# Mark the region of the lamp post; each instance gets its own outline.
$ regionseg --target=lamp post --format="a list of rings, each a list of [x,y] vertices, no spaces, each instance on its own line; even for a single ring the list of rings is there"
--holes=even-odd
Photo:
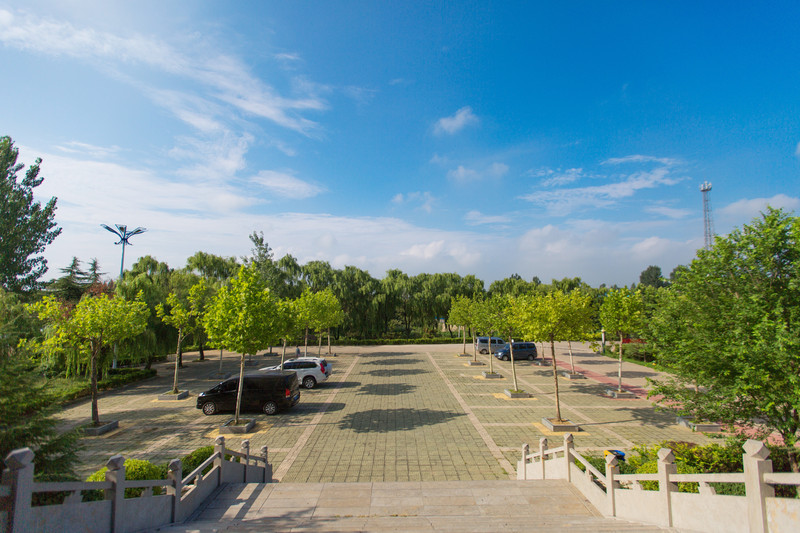
[[[147,228],[138,227],[128,232],[126,225],[115,224],[116,229],[104,224],[101,224],[102,227],[118,236],[121,240],[116,243],[117,245],[122,244],[122,254],[119,279],[122,280],[124,265],[125,246],[130,244],[127,240],[133,236],[145,232]]]

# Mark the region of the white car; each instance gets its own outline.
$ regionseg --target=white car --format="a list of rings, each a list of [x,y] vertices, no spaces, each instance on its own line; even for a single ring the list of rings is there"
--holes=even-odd
[[[284,370],[288,370],[295,371],[303,387],[307,389],[311,389],[318,383],[324,382],[332,374],[332,365],[326,359],[317,357],[302,357],[285,360],[283,366]],[[261,371],[280,370],[280,365],[275,366],[265,367],[260,369]]]

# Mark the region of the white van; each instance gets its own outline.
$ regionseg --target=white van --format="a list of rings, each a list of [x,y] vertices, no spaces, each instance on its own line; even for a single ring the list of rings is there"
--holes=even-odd
[[[479,353],[484,354],[492,353],[493,354],[504,347],[506,343],[502,338],[496,337],[477,337],[475,343],[475,347]]]

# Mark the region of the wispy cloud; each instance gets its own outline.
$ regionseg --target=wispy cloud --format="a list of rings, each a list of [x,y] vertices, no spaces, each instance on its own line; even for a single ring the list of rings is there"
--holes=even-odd
[[[392,198],[392,203],[397,205],[412,204],[417,206],[417,208],[422,210],[429,214],[432,213],[434,205],[436,201],[434,196],[429,191],[420,192],[418,191],[405,194],[399,193]]]
[[[511,223],[510,217],[503,215],[496,215],[492,216],[483,214],[476,210],[471,210],[464,217],[465,222],[469,225],[475,226],[480,225],[496,225]]]
[[[63,153],[79,155],[87,155],[90,157],[98,159],[104,159],[120,152],[121,148],[118,146],[103,147],[77,141],[71,141],[55,147]]]
[[[644,209],[645,212],[657,214],[672,219],[681,219],[686,217],[692,214],[692,211],[688,209],[672,208],[664,206],[649,206]]]
[[[648,171],[638,172],[627,176],[621,181],[595,186],[549,190],[539,190],[526,195],[520,196],[520,198],[545,207],[550,214],[565,215],[583,207],[607,207],[614,204],[621,199],[630,197],[640,190],[675,184],[682,180],[670,176],[670,170],[664,166]]]
[[[466,182],[477,181],[489,178],[494,179],[502,178],[508,171],[510,167],[503,163],[495,162],[487,167],[480,169],[476,169],[470,168],[460,165],[456,168],[451,170],[447,173],[448,178],[458,182]]]
[[[437,121],[434,127],[434,131],[437,135],[448,134],[452,135],[460,131],[469,125],[476,124],[480,121],[477,116],[473,114],[471,107],[467,106],[458,110],[454,115],[441,118]]]
[[[584,172],[582,168],[571,168],[564,170],[560,168],[556,169],[546,168],[542,168],[528,171],[527,175],[537,178],[541,178],[540,186],[547,187],[562,186],[579,180],[585,176]]]
[[[676,159],[670,158],[666,158],[644,155],[632,155],[618,158],[609,158],[602,162],[602,164],[617,165],[631,163],[655,163],[667,166],[672,166],[680,162]]]
[[[326,190],[321,187],[299,179],[287,172],[281,172],[269,170],[262,170],[250,180],[264,187],[273,194],[283,198],[294,199],[303,199],[315,196]]]

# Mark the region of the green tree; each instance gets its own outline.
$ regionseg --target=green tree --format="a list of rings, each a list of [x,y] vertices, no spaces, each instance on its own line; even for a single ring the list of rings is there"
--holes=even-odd
[[[699,419],[759,426],[766,433],[777,431],[789,447],[791,467],[796,473],[799,469],[796,445],[800,428],[798,409],[800,405],[800,219],[783,211],[769,208],[760,217],[725,237],[718,237],[711,250],[701,250],[689,266],[677,277],[669,290],[662,290],[650,327],[649,338],[656,346],[659,362],[670,368],[675,379],[659,381],[651,393],[664,395],[678,413]]]
[[[162,302],[156,305],[156,315],[166,324],[174,328],[178,331],[178,335],[176,352],[172,393],[178,395],[178,378],[180,363],[180,355],[182,352],[182,343],[191,325],[192,319],[192,314],[191,309],[187,309],[174,293],[170,292],[167,298],[168,311]]]
[[[461,327],[463,336],[463,342],[462,353],[466,354],[466,339],[467,329],[471,328],[472,324],[470,309],[472,301],[468,296],[460,295],[452,299],[450,310],[448,317],[448,323]]]
[[[593,304],[592,295],[582,292],[584,291],[570,293],[572,308],[571,312],[567,319],[567,324],[564,333],[568,346],[570,357],[571,372],[575,373],[574,359],[571,340],[582,342],[590,332],[595,330],[596,310]]]
[[[611,291],[606,295],[599,312],[601,324],[606,331],[619,336],[618,361],[618,391],[622,393],[622,374],[623,342],[624,336],[639,333],[644,329],[644,306],[641,291],[631,291],[628,287]]]
[[[326,331],[328,339],[328,353],[331,354],[331,340],[330,329],[340,324],[344,318],[340,303],[331,289],[326,289],[315,294],[317,310],[313,320],[313,326],[319,333],[319,341],[318,356],[321,353],[322,331]]]
[[[35,474],[38,481],[50,481],[74,479],[80,435],[77,431],[61,432],[57,426],[59,420],[53,415],[59,407],[47,382],[38,376],[31,364],[19,358],[8,359],[0,358],[0,441],[0,468],[5,468],[4,460],[12,450],[23,447],[30,447],[35,453],[34,460]]]
[[[662,271],[660,267],[652,265],[640,273],[639,282],[642,285],[658,288],[664,287],[669,284],[662,276]]]
[[[38,280],[47,272],[47,262],[41,254],[44,250],[62,231],[54,221],[57,198],[53,197],[43,207],[38,201],[34,201],[34,189],[40,185],[44,178],[39,176],[41,158],[37,159],[25,173],[25,177],[18,181],[17,175],[24,167],[24,163],[17,163],[18,150],[9,136],[0,137],[0,287],[11,292],[27,292],[37,289],[42,285]]]
[[[140,334],[146,327],[149,312],[145,303],[139,298],[133,301],[128,301],[120,297],[94,296],[86,295],[71,311],[55,298],[50,295],[29,307],[52,328],[52,333],[42,341],[42,347],[46,350],[59,351],[71,347],[79,358],[71,363],[76,365],[89,363],[90,371],[93,425],[100,425],[98,406],[98,392],[97,385],[99,368],[108,362],[108,348],[117,343]]]
[[[556,421],[563,421],[561,414],[556,354],[554,346],[555,342],[569,336],[570,326],[573,311],[581,307],[586,297],[576,290],[566,294],[560,290],[547,293],[533,292],[516,299],[514,318],[517,323],[517,329],[523,332],[525,338],[535,341],[546,341],[550,343],[553,364],[554,392],[556,408]]]
[[[239,265],[235,257],[223,257],[199,251],[187,259],[187,269],[198,274],[212,282],[225,282],[238,272]]]
[[[236,276],[232,278],[229,285],[221,288],[212,301],[205,316],[205,328],[212,343],[216,346],[240,353],[240,370],[234,424],[239,424],[239,418],[246,354],[255,355],[261,349],[277,344],[280,333],[276,318],[279,311],[277,301],[271,294],[266,282],[256,266],[252,264],[246,267],[242,266]]]
[[[203,325],[203,320],[208,306],[214,293],[213,287],[207,282],[205,278],[200,278],[196,284],[191,287],[187,298],[189,303],[192,320],[191,321],[190,329],[199,349],[199,361],[205,360],[204,354],[205,332]]]

